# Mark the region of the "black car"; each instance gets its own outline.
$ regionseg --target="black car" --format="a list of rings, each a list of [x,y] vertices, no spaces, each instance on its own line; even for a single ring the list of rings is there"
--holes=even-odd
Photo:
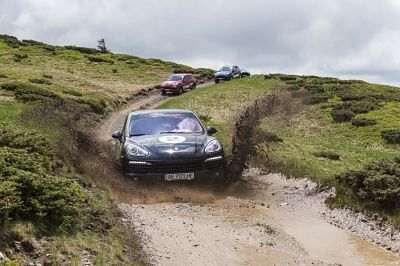
[[[198,118],[193,112],[186,110],[144,110],[130,113],[127,117],[124,125],[122,131],[114,132],[112,137],[118,140],[118,151],[125,175],[141,178],[153,177],[163,179],[167,181],[184,180],[189,180],[203,178],[214,178],[218,179],[223,177],[224,161],[224,154],[223,147],[216,138],[211,136],[218,131],[212,127],[205,128]]]

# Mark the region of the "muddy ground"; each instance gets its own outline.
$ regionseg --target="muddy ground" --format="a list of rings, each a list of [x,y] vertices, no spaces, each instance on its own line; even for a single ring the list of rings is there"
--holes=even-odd
[[[109,189],[124,215],[124,223],[134,227],[143,245],[143,249],[152,265],[400,265],[400,257],[359,237],[354,233],[341,229],[332,222],[332,214],[323,203],[325,198],[319,194],[313,193],[313,184],[306,180],[288,180],[280,175],[266,175],[256,169],[250,169],[240,180],[222,185],[216,185],[209,182],[171,183],[144,183],[124,178],[110,158],[112,144],[111,132],[120,129],[127,113],[132,110],[155,107],[164,97],[153,95],[139,100],[122,110],[111,115],[100,127],[93,130],[96,139],[95,148],[81,155],[85,158],[82,165],[90,175],[96,177],[97,184]]]

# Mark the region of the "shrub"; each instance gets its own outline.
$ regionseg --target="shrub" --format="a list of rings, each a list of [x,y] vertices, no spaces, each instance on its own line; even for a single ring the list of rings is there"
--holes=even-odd
[[[356,118],[352,119],[352,125],[358,127],[363,127],[372,126],[377,124],[376,120],[372,119],[360,118]]]
[[[97,50],[98,49],[84,47],[74,46],[64,46],[65,49],[70,50],[77,51],[81,53],[88,54],[97,54],[101,52]]]
[[[400,165],[398,160],[391,161],[381,161],[370,165],[359,171],[350,171],[342,174],[336,177],[339,182],[352,190],[357,197],[367,203],[371,203],[385,209],[391,209],[398,208],[400,204]]]
[[[282,75],[278,78],[282,81],[292,81],[297,79],[297,76],[287,75]]]
[[[36,153],[42,155],[51,156],[52,152],[50,148],[50,144],[47,139],[43,136],[37,133],[33,132],[27,132],[26,130],[17,128],[17,127],[6,124],[2,123],[4,124],[0,124],[0,147],[8,147],[18,149],[23,149],[30,153]]]
[[[378,101],[373,98],[366,98],[360,101],[347,101],[337,107],[336,109],[345,109],[350,111],[356,114],[368,113],[369,112],[378,109],[379,106]]]
[[[39,134],[34,132],[27,132],[26,129],[20,129],[10,125],[0,124],[0,224],[9,221],[25,220],[48,228],[71,229],[76,225],[79,220],[80,211],[87,201],[83,191],[77,183],[71,179],[52,174],[53,164],[53,153],[48,140]]]
[[[43,78],[49,79],[53,79],[53,76],[48,74],[43,74],[43,76],[42,74]]]
[[[330,151],[320,151],[322,152],[318,152],[314,153],[314,156],[321,158],[325,158],[331,160],[340,160],[340,155],[334,152]]]
[[[17,62],[21,62],[23,60],[28,58],[29,56],[26,54],[14,54],[14,61]]]
[[[62,93],[78,97],[81,97],[82,95],[82,93],[78,91],[71,89],[66,89],[62,91],[64,92]]]
[[[340,123],[344,122],[348,122],[352,120],[352,119],[355,115],[356,114],[351,111],[343,109],[334,109],[331,111],[331,115],[334,121]]]
[[[27,44],[37,46],[41,46],[46,45],[45,43],[33,40],[22,40],[22,42]]]
[[[391,144],[400,144],[400,129],[394,129],[390,130],[386,130],[381,133],[382,138],[386,140],[386,142],[390,143]]]
[[[8,76],[4,74],[0,74],[0,79],[7,78],[8,78]]]
[[[85,104],[91,107],[92,110],[96,113],[100,114],[104,114],[106,111],[107,106],[107,102],[103,99],[100,99],[95,97],[91,97],[87,96],[88,97],[79,98],[77,101],[82,104]]]
[[[353,94],[349,94],[347,93],[341,96],[342,101],[358,101],[366,98],[366,95]]]
[[[28,80],[32,83],[39,84],[51,85],[52,83],[51,81],[44,79],[40,79],[34,78],[36,79],[30,79]]]
[[[17,48],[22,44],[16,37],[8,35],[0,34],[0,40],[4,41],[7,45],[13,48]]]
[[[9,83],[5,83],[1,85],[1,88],[5,90],[12,91],[15,93],[16,98],[22,100],[27,101],[34,100],[38,100],[46,98],[51,98],[61,100],[63,99],[55,93],[49,90],[30,84],[19,82],[11,82]]]
[[[322,86],[318,86],[309,85],[305,86],[305,89],[311,93],[312,94],[323,94],[325,91],[323,87]]]
[[[327,102],[329,99],[329,97],[324,95],[308,95],[310,96],[306,96],[303,100],[303,103],[309,105],[317,104]]]
[[[114,64],[114,61],[110,59],[100,57],[92,56],[87,56],[88,60],[93,63],[105,63]]]

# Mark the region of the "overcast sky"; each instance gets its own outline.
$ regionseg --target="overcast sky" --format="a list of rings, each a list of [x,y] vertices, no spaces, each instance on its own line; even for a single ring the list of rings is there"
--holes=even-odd
[[[359,78],[377,82],[400,84],[400,0],[267,0],[13,0],[0,0],[0,32],[11,34],[23,39],[33,39],[63,45],[70,44],[94,47],[98,38],[105,38],[110,49],[115,52],[122,52],[146,57],[167,59],[191,65],[216,68],[223,64],[238,64],[254,72],[276,72],[331,75],[340,77]]]

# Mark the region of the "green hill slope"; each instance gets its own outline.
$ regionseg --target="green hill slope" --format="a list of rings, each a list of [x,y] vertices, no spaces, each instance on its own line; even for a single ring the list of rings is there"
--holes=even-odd
[[[390,216],[399,224],[400,176],[400,162],[397,158],[400,154],[400,89],[395,87],[373,84],[361,81],[351,81],[311,76],[278,75],[257,76],[216,85],[189,93],[182,97],[167,101],[162,107],[180,107],[193,109],[198,112],[206,123],[217,126],[220,132],[219,136],[230,155],[232,137],[237,119],[247,106],[264,95],[273,94],[281,98],[272,115],[266,116],[257,127],[255,139],[257,153],[252,162],[271,171],[278,172],[297,177],[307,177],[319,183],[321,187],[332,186],[337,187],[337,197],[331,202],[337,206],[348,206],[380,212]]]

